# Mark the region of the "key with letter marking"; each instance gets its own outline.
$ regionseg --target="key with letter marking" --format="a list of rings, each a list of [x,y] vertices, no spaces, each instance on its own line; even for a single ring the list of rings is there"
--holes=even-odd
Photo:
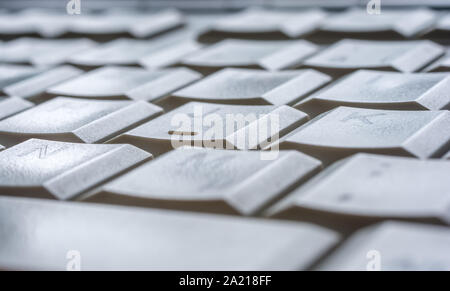
[[[341,228],[352,228],[382,220],[395,219],[450,224],[450,217],[448,210],[450,203],[450,180],[446,178],[450,170],[450,161],[438,159],[434,160],[420,160],[411,158],[366,154],[358,154],[338,162],[327,169],[303,187],[297,189],[269,211],[272,216],[294,219],[301,219],[305,217],[329,225],[335,225]]]
[[[308,120],[308,116],[304,113],[287,106],[260,106],[228,105],[194,102],[190,102],[182,106],[113,139],[107,142],[114,143],[130,143],[151,152],[156,156],[182,146],[193,146],[223,149],[231,149],[254,150],[265,147],[296,128]]]
[[[320,159],[327,164],[355,153],[363,152],[416,157],[421,158],[439,157],[445,153],[450,146],[450,114],[447,110],[439,111],[404,111],[363,109],[347,107],[339,107],[333,110],[318,116],[295,133],[286,137],[280,145],[282,149],[297,149],[305,153]]]
[[[32,139],[0,152],[0,195],[24,196],[65,200],[70,199],[79,194],[137,164],[151,158],[151,154],[129,145],[93,145],[59,142],[36,139]]]

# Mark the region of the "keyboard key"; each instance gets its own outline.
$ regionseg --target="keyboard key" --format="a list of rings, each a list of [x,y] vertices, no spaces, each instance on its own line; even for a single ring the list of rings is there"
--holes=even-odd
[[[415,72],[421,69],[433,61],[444,53],[444,49],[440,46],[432,42],[424,40],[416,41],[376,41],[354,40],[344,39],[325,49],[312,57],[304,61],[304,66],[317,69],[331,75],[338,76],[360,69],[372,69],[405,72]]]
[[[319,10],[312,10],[299,12],[295,11],[286,11],[267,10],[255,8],[251,8],[233,15],[221,19],[212,25],[201,37],[227,38],[237,38],[268,39],[294,39],[302,37],[316,30],[320,24],[325,19],[326,14]]]
[[[29,64],[37,66],[46,66],[62,64],[66,62],[68,58],[85,50],[94,47],[95,43],[93,41],[86,39],[62,39],[54,40],[30,38],[20,38],[0,45],[0,62],[12,63]]]
[[[262,160],[259,151],[233,151],[192,148],[181,148],[166,154],[152,162],[147,163],[123,176],[103,186],[98,193],[81,198],[86,201],[127,205],[231,214],[252,215],[261,209],[270,202],[280,197],[295,185],[311,176],[319,171],[322,164],[317,160],[294,151],[280,152],[277,158],[273,160]]]
[[[261,270],[306,270],[340,241],[339,235],[330,230],[309,224],[279,222],[245,218],[155,210],[142,210],[126,207],[115,207],[51,201],[46,200],[0,197],[0,233],[9,233],[0,250],[0,268],[4,270],[18,269],[23,270],[66,270],[68,251],[77,250],[81,257],[81,270]]]
[[[228,105],[194,102],[190,102],[109,141],[111,143],[129,143],[141,147],[156,156],[182,146],[209,147],[207,148],[253,150],[269,147],[271,143],[293,130],[308,120],[308,116],[302,112],[287,106],[272,106],[268,105],[262,106]]]
[[[190,55],[183,59],[182,64],[201,72],[207,74],[214,72],[226,67],[231,67],[252,68],[268,70],[279,70],[292,68],[297,66],[307,57],[319,50],[317,46],[304,40],[294,41],[264,41],[238,40],[231,39],[224,40],[214,45],[204,48],[197,52]]]
[[[447,110],[439,111],[407,111],[385,110],[362,109],[347,107],[339,107],[335,109],[317,117],[298,131],[285,139],[281,144],[282,149],[297,149],[305,153],[318,158],[327,164],[355,153],[362,152],[417,157],[422,159],[442,156],[450,146],[450,114]]]
[[[184,24],[183,16],[178,12],[174,10],[164,10],[153,14],[137,13],[106,13],[98,15],[85,15],[78,17],[71,23],[70,30],[71,34],[94,37],[109,35],[114,37],[121,36],[129,36],[135,38],[143,38],[152,37],[181,26]]]
[[[38,74],[46,70],[45,68],[39,68],[26,65],[4,64],[0,64],[0,90],[7,86],[25,79]]]
[[[327,83],[331,78],[321,73],[311,70],[300,70],[273,72],[247,69],[224,69],[193,84],[173,93],[172,97],[184,100],[191,101],[197,100],[200,101],[237,104],[292,104],[306,95]]]
[[[10,96],[14,96],[23,98],[35,102],[41,102],[46,100],[50,97],[46,94],[45,95],[47,89],[68,80],[72,79],[81,75],[84,73],[83,71],[71,66],[63,66],[54,68],[8,86],[3,89],[3,92]]]
[[[450,94],[447,93],[450,86],[450,74],[440,73],[412,73],[408,74],[402,73],[364,70],[360,70],[351,74],[340,81],[332,84],[329,86],[305,99],[301,100],[295,107],[302,111],[307,112],[310,116],[314,116],[340,106],[346,106],[379,109],[416,110],[437,110],[450,108]]]
[[[89,72],[78,77],[50,88],[48,89],[47,93],[54,96],[70,96],[84,98],[113,99],[127,99],[153,101],[166,96],[172,92],[194,81],[200,79],[200,74],[185,68],[178,68],[163,70],[147,70],[139,68],[127,67],[104,67]]]
[[[84,100],[73,98],[58,97],[9,118],[0,121],[0,143],[8,147],[33,137],[38,138],[71,142],[96,143],[101,142],[142,123],[156,116],[163,111],[160,107],[144,102],[122,101],[108,101]]]
[[[448,48],[446,54],[435,62],[425,69],[425,71],[430,72],[450,72],[450,48]]]
[[[50,141],[37,139],[32,139],[0,152],[0,195],[26,196],[36,198],[50,198],[64,200],[70,199],[79,194],[139,163],[151,158],[151,154],[129,145],[91,145]]]
[[[367,13],[366,9],[357,9],[350,9],[342,13],[338,13],[326,19],[320,29],[319,35],[323,38],[360,38],[383,39],[402,39],[415,37],[425,30],[430,29],[436,19],[436,14],[430,10],[426,9],[413,9],[393,10],[383,9],[382,13],[378,14],[371,14]]]
[[[305,217],[332,225],[349,228],[354,228],[381,220],[397,219],[450,224],[450,216],[448,212],[450,185],[450,181],[447,177],[450,170],[450,161],[437,160],[421,160],[410,158],[365,154],[357,154],[333,165],[307,185],[296,190],[271,210],[270,215],[300,220]]]
[[[436,39],[436,41],[447,43],[449,43],[448,38],[448,36],[450,32],[450,13],[446,13],[437,21],[434,27],[426,33],[423,37],[426,38]]]
[[[12,97],[8,98],[4,97],[0,97],[0,120],[8,117],[15,114],[30,108],[33,106],[33,103],[27,101],[20,98]]]
[[[361,230],[353,235],[341,246],[329,256],[319,265],[318,270],[357,270],[361,271],[370,270],[393,271],[450,271],[450,231],[448,227],[420,224],[393,222],[385,222]]]
[[[98,67],[108,65],[123,65],[136,66],[140,65],[141,59],[146,58],[148,66],[154,68],[171,65],[177,63],[182,56],[200,47],[200,45],[190,42],[185,42],[172,45],[170,41],[154,39],[156,40],[137,40],[121,38],[93,48],[77,54],[70,59],[70,63],[79,66],[89,68]],[[160,59],[164,54],[166,56],[164,60]],[[167,54],[169,49],[174,54]],[[174,52],[178,50],[178,55]]]

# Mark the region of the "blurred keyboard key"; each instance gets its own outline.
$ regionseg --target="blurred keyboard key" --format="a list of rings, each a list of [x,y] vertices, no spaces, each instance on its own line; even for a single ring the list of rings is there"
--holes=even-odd
[[[0,120],[8,117],[15,114],[30,108],[34,105],[30,102],[16,97],[0,97]]]
[[[311,43],[303,40],[295,41],[264,41],[228,39],[205,48],[184,58],[181,63],[191,68],[206,74],[214,72],[226,67],[254,68],[268,70],[279,70],[292,68],[300,65],[303,60],[317,51],[318,47]]]
[[[94,38],[105,36],[117,37],[124,36],[128,36],[136,38],[143,38],[152,37],[163,33],[181,26],[184,24],[183,16],[178,12],[174,10],[166,10],[151,14],[137,13],[105,13],[98,15],[83,15],[73,20],[70,26],[70,32],[75,35],[88,36]]]
[[[67,262],[66,256],[69,250],[78,250],[82,257],[82,270],[238,270],[304,270],[309,268],[332,248],[340,242],[340,237],[337,233],[327,229],[309,224],[280,222],[217,215],[155,210],[143,210],[127,207],[117,207],[50,201],[46,200],[0,197],[0,233],[8,232],[8,239],[4,241],[0,250],[0,268],[4,270],[66,270]]]
[[[339,13],[327,18],[323,23],[318,34],[321,38],[332,38],[336,39],[341,38],[387,39],[405,39],[416,37],[422,32],[431,28],[436,18],[436,14],[430,10],[426,9],[409,9],[395,10],[383,9],[382,13],[378,14],[369,14],[366,9],[355,8]]]
[[[307,113],[312,117],[340,106],[346,106],[379,109],[416,110],[437,110],[450,108],[450,74],[440,73],[408,73],[386,72],[366,70],[359,70],[337,82],[332,84],[298,103],[294,107]]]
[[[0,152],[0,195],[25,196],[36,198],[50,198],[64,200],[70,199],[77,195],[139,163],[150,158],[151,154],[130,145],[91,145],[50,141],[37,139],[32,139]]]
[[[177,63],[184,55],[201,47],[193,42],[186,42],[173,44],[169,41],[154,39],[156,40],[141,40],[121,38],[95,47],[75,55],[69,60],[70,63],[82,67],[91,68],[109,65],[117,65],[140,66],[141,59],[145,58],[144,62],[150,67],[154,68],[173,65]],[[168,50],[175,52],[169,55]],[[164,60],[160,59],[164,55],[166,56]]]
[[[439,57],[444,54],[444,49],[439,45],[427,40],[411,41],[376,41],[354,40],[346,39],[338,42],[325,49],[312,57],[304,61],[304,66],[320,70],[328,74],[338,76],[360,69],[372,69],[388,71],[411,72],[415,72],[421,69]]]
[[[425,38],[429,38],[434,40],[448,44],[450,44],[450,42],[448,38],[448,36],[450,32],[450,13],[446,13],[440,17],[439,21],[437,21],[433,28],[428,31],[423,37]]]
[[[172,92],[200,79],[200,74],[185,68],[177,68],[162,70],[146,70],[141,68],[127,67],[104,67],[91,71],[76,78],[50,88],[47,93],[54,96],[62,95],[83,98],[114,99],[131,99],[138,100],[153,101],[166,96]]]
[[[267,147],[274,141],[290,132],[308,120],[308,116],[304,113],[284,105],[280,106],[228,105],[194,102],[190,102],[109,141],[113,143],[130,143],[151,152],[156,156],[182,146],[188,146],[205,147],[221,149],[229,149],[254,150]]]
[[[347,240],[320,264],[316,269],[321,270],[388,271],[450,271],[450,229],[446,227],[431,225],[395,222],[391,221],[365,228],[358,231]]]
[[[47,89],[63,82],[74,78],[79,76],[83,74],[84,72],[74,67],[70,66],[61,66],[48,70],[36,75],[26,79],[10,85],[3,88],[3,92],[10,96],[14,96],[22,98],[27,99],[34,102],[40,102],[45,100],[50,97],[45,94]]]
[[[46,70],[46,68],[39,68],[26,65],[4,64],[0,64],[0,89],[3,90],[3,88],[9,85],[20,81],[30,77],[38,74]]]
[[[298,100],[327,83],[331,78],[321,73],[311,70],[299,70],[272,72],[258,70],[244,69],[224,69],[193,84],[173,93],[172,97],[188,101],[200,101],[239,104],[272,104],[276,105],[287,104],[293,104]]]
[[[147,163],[119,178],[101,187],[101,191],[82,199],[90,202],[173,209],[231,214],[252,215],[259,211],[267,204],[283,195],[290,189],[319,171],[321,167],[321,162],[315,159],[294,151],[281,151],[277,157],[272,160],[261,160],[261,153],[257,151],[233,151],[192,148],[182,148],[165,154],[153,162]]]
[[[66,62],[68,58],[85,50],[91,48],[96,45],[93,41],[86,39],[60,39],[56,40],[31,38],[20,38],[0,45],[0,62],[10,63],[31,64],[37,66],[46,66],[62,64]]]
[[[213,37],[217,39],[232,38],[271,39],[294,39],[302,37],[316,30],[320,24],[326,17],[326,13],[319,10],[296,11],[280,10],[267,10],[256,8],[251,8],[246,10],[219,20],[210,27],[200,38]]]
[[[448,48],[446,54],[435,62],[425,69],[425,71],[430,72],[450,72],[450,48]]]
[[[160,107],[144,102],[122,101],[108,101],[86,100],[72,98],[58,97],[11,117],[0,121],[0,143],[8,147],[31,138],[43,138],[47,139],[71,142],[94,143],[101,142],[142,123],[156,116],[163,111]]]
[[[271,215],[281,217],[302,220],[302,216],[308,220],[312,220],[329,225],[335,225],[339,227],[354,228],[382,220],[395,219],[450,224],[450,216],[448,212],[450,185],[450,181],[447,177],[450,172],[450,161],[438,160],[421,160],[410,158],[365,154],[358,154],[337,163],[326,170],[307,184],[293,192],[270,211]]]
[[[437,111],[404,111],[363,109],[347,107],[340,107],[318,116],[295,133],[285,139],[281,144],[281,149],[297,149],[305,153],[318,158],[327,164],[355,153],[362,152],[417,157],[422,159],[442,156],[450,146],[450,114],[447,110]]]

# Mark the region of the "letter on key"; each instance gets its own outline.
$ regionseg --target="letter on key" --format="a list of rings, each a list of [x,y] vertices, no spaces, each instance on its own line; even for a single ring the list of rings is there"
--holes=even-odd
[[[113,66],[101,68],[91,71],[76,78],[50,88],[46,93],[56,96],[70,96],[84,98],[111,99],[127,99],[152,101],[168,95],[170,93],[200,78],[200,74],[185,68],[177,68],[162,70],[146,70],[141,68],[129,67],[118,67]]]
[[[314,269],[323,270],[394,271],[450,271],[450,229],[446,227],[431,225],[395,222],[391,221],[372,226],[362,229],[354,234],[342,245],[323,261]]]
[[[223,103],[244,104],[259,104],[263,105],[270,104],[278,105],[285,104],[292,104],[311,92],[328,82],[331,78],[323,74],[313,70],[301,70],[270,72],[260,70],[242,69],[223,69],[187,87],[173,93],[172,97],[189,101],[203,101]]]
[[[447,151],[450,145],[450,114],[447,110],[437,111],[405,111],[364,109],[345,107],[340,107],[318,116],[295,133],[285,138],[280,147],[284,149],[296,149],[318,158],[327,164],[355,153],[363,152],[416,157],[421,158],[440,157]]]
[[[308,184],[291,193],[288,197],[270,210],[272,215],[296,219],[300,219],[305,214],[322,222],[328,221],[329,226],[334,224],[352,228],[362,224],[379,220],[396,219],[446,223],[450,225],[450,215],[448,211],[450,204],[450,180],[447,175],[450,171],[450,161],[440,159],[422,160],[411,158],[366,154],[358,154],[335,164],[317,176]]]
[[[338,76],[360,69],[373,69],[390,71],[409,72],[415,72],[421,69],[439,57],[444,54],[444,49],[437,44],[427,40],[407,41],[372,41],[344,39],[327,48],[310,58],[304,61],[304,67],[317,69],[331,75]]]
[[[321,167],[321,162],[315,159],[294,151],[281,151],[275,160],[261,160],[261,153],[257,151],[234,151],[193,148],[181,148],[163,155],[154,161],[147,163],[102,187],[100,192],[81,199],[94,202],[120,204],[208,212],[249,215],[253,214],[275,199],[286,193],[287,190],[319,171]]]
[[[27,110],[0,121],[0,142],[8,147],[31,138],[42,138],[54,140],[73,142],[94,143],[101,142],[142,123],[156,116],[162,112],[161,108],[152,104],[141,101],[137,102],[133,101],[111,101],[85,100],[73,98],[58,97]]]
[[[151,158],[151,154],[130,145],[93,145],[59,142],[36,139],[31,139],[25,142],[0,152],[0,194],[5,195],[37,197],[42,198],[54,198],[64,200],[70,199],[77,195],[139,163]]]
[[[305,112],[312,116],[328,111],[339,106],[346,106],[379,109],[418,110],[437,110],[450,108],[450,94],[446,93],[450,90],[450,74],[440,73],[412,73],[408,74],[393,72],[385,72],[365,70],[359,70],[340,81],[331,85],[303,100],[294,107]]]
[[[303,270],[308,269],[340,241],[339,235],[331,230],[310,224],[267,221],[249,218],[245,219],[228,216],[157,210],[142,210],[126,207],[113,207],[80,203],[56,202],[47,200],[0,197],[0,233],[8,233],[7,239],[3,240],[0,250],[0,270],[66,270],[67,262],[66,255],[69,250],[78,250],[81,256],[81,270],[244,270],[250,271],[261,270]]]
[[[190,102],[182,106],[113,139],[108,142],[115,143],[130,143],[149,151],[156,156],[182,146],[191,146],[224,149],[236,149],[249,150],[265,148],[270,144],[299,126],[308,120],[308,116],[304,113],[287,106],[273,106],[269,105],[263,106],[228,105],[196,102]]]

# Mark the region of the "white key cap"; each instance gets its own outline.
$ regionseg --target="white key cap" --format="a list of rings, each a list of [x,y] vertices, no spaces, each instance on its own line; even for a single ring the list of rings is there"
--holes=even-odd
[[[411,158],[364,154],[357,154],[332,166],[308,184],[291,193],[288,197],[270,210],[271,215],[288,218],[301,219],[302,215],[308,215],[320,221],[329,221],[329,225],[338,225],[348,227],[354,227],[379,220],[396,219],[430,222],[438,222],[450,224],[450,216],[448,212],[450,201],[450,181],[447,177],[450,170],[450,162],[441,160],[419,160]]]
[[[343,270],[374,271],[378,270],[385,271],[450,271],[450,229],[447,227],[421,224],[390,222],[379,224],[360,230],[352,236],[341,246],[330,255],[318,266],[317,270]]]
[[[190,102],[178,108],[119,136],[108,142],[115,143],[130,143],[149,151],[156,156],[182,146],[208,147],[222,149],[237,149],[248,150],[264,148],[270,143],[291,131],[308,120],[308,116],[302,112],[287,106],[268,106],[223,105],[210,103]]]
[[[172,92],[194,81],[200,79],[200,74],[185,68],[180,68],[152,71],[139,68],[127,67],[103,67],[84,74],[79,77],[60,84],[48,89],[47,93],[54,96],[70,96],[84,98],[115,99],[127,99],[153,101],[166,96]]]
[[[15,114],[30,108],[33,106],[33,103],[27,101],[20,98],[12,97],[7,98],[3,97],[0,97],[0,120],[8,117]]]
[[[450,145],[450,113],[446,111],[403,111],[362,109],[347,107],[340,107],[317,117],[286,139],[280,146],[284,149],[296,149],[318,158],[326,163],[332,162],[358,152],[364,152],[425,158],[440,156],[445,153]]]
[[[261,152],[253,151],[233,151],[193,148],[181,148],[166,154],[152,162],[147,163],[123,176],[103,186],[99,192],[81,199],[98,203],[107,203],[197,211],[247,215],[254,214],[270,202],[280,197],[293,187],[319,171],[321,167],[320,161],[294,151],[282,151],[272,160],[262,160]]]
[[[0,152],[0,195],[24,196],[46,198],[52,198],[64,200],[70,199],[79,194],[139,163],[150,158],[151,154],[129,145],[91,145],[50,141],[37,139],[31,139],[25,142]]]
[[[34,102],[40,102],[45,100],[49,98],[49,96],[45,94],[46,90],[56,85],[80,76],[84,73],[83,71],[71,66],[60,66],[41,73],[26,79],[7,86],[3,90],[3,92],[10,96],[14,96],[19,97],[30,100]]]
[[[142,123],[156,116],[163,111],[160,107],[145,102],[81,100],[80,99],[59,97],[43,103],[28,110],[1,121],[0,122],[0,143],[9,146],[13,145],[32,137],[72,142],[94,143],[101,142]]]
[[[328,74],[331,74],[336,76],[348,73],[358,69],[371,69],[406,72],[415,72],[426,66],[444,53],[444,49],[440,46],[433,42],[424,40],[414,41],[375,41],[353,40],[346,39],[338,42],[303,62],[305,67],[318,69]]]
[[[88,15],[74,18],[69,31],[78,35],[89,35],[94,36],[109,35],[113,36],[118,35],[125,35],[138,38],[152,37],[183,25],[184,21],[182,15],[178,12],[174,10],[165,10],[150,15],[148,14],[106,13],[98,15]]]
[[[244,11],[224,18],[215,23],[206,31],[202,37],[231,38],[229,37],[244,38],[277,39],[293,39],[302,37],[312,32],[318,28],[320,24],[325,18],[326,14],[319,10],[312,10],[299,12],[295,11],[267,10],[252,8]]]
[[[428,72],[450,72],[450,48],[448,48],[445,55],[429,66],[425,69]]]
[[[0,46],[0,60],[1,62],[30,64],[38,66],[45,66],[62,64],[66,62],[68,58],[85,50],[94,46],[96,44],[92,41],[87,39],[66,39],[56,40],[28,38],[20,38],[12,41],[7,42]]]
[[[321,73],[311,70],[300,70],[273,72],[245,69],[224,69],[174,93],[173,92],[172,97],[188,101],[201,101],[238,104],[273,104],[277,105],[286,104],[291,104],[328,82],[331,78]]]
[[[340,241],[340,237],[330,230],[309,224],[291,223],[238,218],[216,215],[211,215],[155,210],[142,210],[126,207],[111,207],[96,205],[1,197],[0,202],[0,233],[8,233],[7,239],[3,241],[0,251],[0,269],[7,270],[15,269],[26,270],[65,270],[68,265],[67,255],[70,250],[76,250],[81,257],[81,270],[259,270],[306,270]]]
[[[0,64],[0,90],[7,86],[33,76],[42,72],[47,69],[34,67],[26,65],[2,64]]]
[[[446,93],[450,90],[450,74],[440,73],[413,73],[409,74],[392,72],[387,72],[364,70],[360,70],[356,72],[314,94],[295,105],[297,109],[307,112],[310,116],[314,116],[340,106],[346,106],[379,109],[418,110],[437,110],[450,108],[450,94]]]
[[[436,39],[440,41],[445,41],[443,42],[448,43],[448,36],[450,32],[450,13],[446,13],[437,21],[433,29],[432,29],[422,37],[427,38]]]
[[[269,70],[279,70],[291,68],[298,66],[304,59],[317,51],[318,47],[311,43],[303,40],[295,41],[263,41],[241,40],[228,39],[220,42],[214,45],[204,48],[197,52],[183,59],[182,64],[206,74],[211,73],[226,67],[230,67],[253,68]]]
[[[187,53],[194,50],[195,46],[200,47],[200,45],[193,42],[187,42],[172,44],[170,39],[140,40],[121,38],[76,54],[68,61],[75,65],[89,68],[110,65],[123,65],[138,66],[143,58],[152,59],[147,61],[149,67],[157,68],[159,66],[155,59],[166,55],[166,60],[159,60],[160,67],[176,64],[183,55],[183,53]],[[168,49],[172,51],[176,49],[180,50],[178,54],[167,54]]]
[[[383,39],[402,38],[411,38],[417,35],[423,31],[431,27],[436,18],[436,14],[430,10],[426,9],[413,9],[393,10],[383,9],[382,13],[378,14],[369,14],[366,9],[360,9],[356,8],[340,13],[326,19],[320,29],[322,33],[329,37],[333,35],[343,37],[379,37]]]

